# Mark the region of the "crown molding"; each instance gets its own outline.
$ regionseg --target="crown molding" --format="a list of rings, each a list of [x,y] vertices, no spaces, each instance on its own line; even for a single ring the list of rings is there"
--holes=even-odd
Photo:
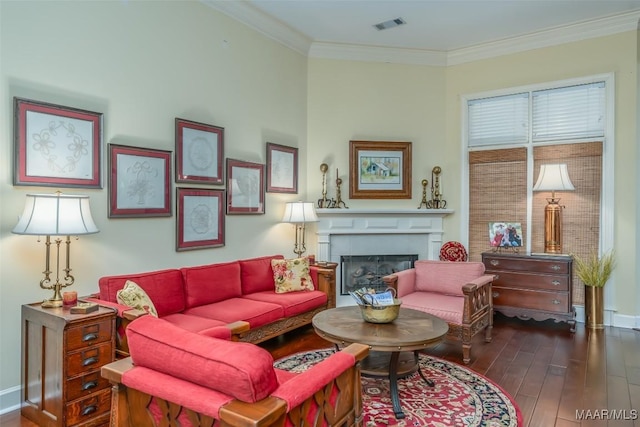
[[[509,38],[453,50],[447,52],[442,51],[333,43],[319,41],[315,42],[282,22],[268,15],[244,0],[227,1],[223,0],[199,0],[204,4],[221,12],[291,49],[308,57],[347,60],[412,64],[416,65],[449,66],[521,52],[625,32],[637,30],[640,17],[639,11],[625,13]]]
[[[447,65],[455,65],[510,54],[541,48],[606,36],[628,31],[638,30],[638,23],[640,19],[640,12],[631,12],[574,24],[492,42],[466,48],[458,49],[448,52]]]
[[[313,41],[296,30],[266,14],[243,0],[228,1],[220,0],[199,0],[204,4],[244,24],[271,39],[276,41],[293,50],[306,56]]]
[[[447,53],[445,52],[416,49],[398,48],[332,43],[317,42],[313,42],[309,51],[308,57],[347,60],[395,63],[399,63],[419,65],[447,66]]]

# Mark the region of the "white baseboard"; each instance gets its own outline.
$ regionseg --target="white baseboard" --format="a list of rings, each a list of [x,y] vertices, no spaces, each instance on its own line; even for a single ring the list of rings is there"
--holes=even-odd
[[[604,309],[603,325],[630,329],[633,328],[638,328],[640,325],[640,316],[634,316],[617,314],[614,309]],[[585,323],[585,311],[584,306],[579,305],[575,305],[574,308],[576,312],[576,322]]]
[[[0,415],[10,412],[15,411],[20,409],[21,397],[21,386],[16,386],[4,390],[0,390]]]

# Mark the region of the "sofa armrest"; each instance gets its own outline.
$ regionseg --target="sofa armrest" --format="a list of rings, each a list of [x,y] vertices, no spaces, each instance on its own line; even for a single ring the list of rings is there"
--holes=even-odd
[[[353,413],[355,418],[359,419],[361,415],[361,396],[360,361],[368,355],[368,346],[361,344],[352,344],[339,352],[330,357],[281,385],[272,396],[256,403],[248,403],[235,400],[222,407],[219,414],[222,426],[245,427],[272,426],[279,426],[286,425],[284,419],[288,417],[292,425],[304,425],[309,409],[315,406],[321,407],[325,417],[329,419],[344,419],[346,414]],[[332,359],[344,358],[348,354],[354,362],[347,368],[343,368],[338,372],[326,368],[334,362]],[[334,407],[330,402],[331,394],[335,389],[341,390],[342,395]],[[318,383],[310,388],[309,383]]]
[[[403,296],[413,292],[415,289],[415,269],[411,268],[397,272],[391,275],[383,277],[383,280],[387,286],[393,288],[396,292],[397,299]]]
[[[463,324],[470,324],[480,317],[484,316],[488,310],[492,317],[493,308],[492,285],[494,275],[483,275],[462,286],[462,290],[465,298],[463,318]]]

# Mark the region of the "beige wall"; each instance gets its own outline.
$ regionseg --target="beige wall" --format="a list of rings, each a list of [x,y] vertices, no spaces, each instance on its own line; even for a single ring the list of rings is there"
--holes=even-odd
[[[343,179],[342,196],[350,207],[417,207],[421,198],[420,182],[436,164],[443,168],[444,197],[456,212],[445,220],[447,240],[461,237],[461,202],[460,94],[610,72],[616,74],[616,248],[621,258],[615,278],[615,306],[623,316],[638,316],[635,261],[637,257],[636,224],[636,161],[636,51],[635,32],[451,67],[437,67],[313,59],[308,60],[197,2],[0,2],[0,343],[0,411],[18,403],[20,359],[19,306],[49,296],[36,285],[41,278],[43,247],[35,238],[11,234],[28,192],[52,192],[52,188],[13,187],[12,97],[19,96],[104,112],[104,151],[108,142],[173,150],[175,116],[225,127],[225,156],[264,163],[265,141],[300,147],[300,195],[267,194],[265,216],[227,216],[225,248],[175,253],[175,218],[137,219],[107,219],[107,180],[103,190],[64,190],[90,195],[94,217],[101,232],[73,242],[73,266],[77,279],[76,289],[81,295],[97,290],[96,280],[103,275],[207,263],[273,253],[291,254],[292,228],[278,223],[285,200],[317,200],[321,195],[320,163],[329,163],[328,196],[335,197],[335,168]],[[413,141],[413,199],[389,201],[348,199],[349,139]],[[311,253],[316,239],[309,232]]]
[[[0,410],[17,403],[20,366],[20,305],[52,296],[37,286],[43,270],[44,245],[35,237],[10,234],[24,205],[25,193],[52,192],[57,188],[19,187],[12,186],[13,155],[12,98],[16,96],[104,112],[104,155],[109,142],[174,151],[174,119],[178,117],[225,127],[225,156],[264,164],[266,141],[299,147],[300,158],[306,158],[306,93],[307,59],[198,2],[140,2],[128,1],[90,2],[1,2],[0,138],[0,343]],[[135,219],[107,219],[107,160],[102,161],[104,182],[103,190],[62,189],[69,193],[90,194],[93,215],[101,233],[83,237],[72,243],[74,288],[81,295],[97,291],[97,279],[104,275],[201,264],[276,253],[292,255],[293,231],[289,224],[279,224],[284,202],[304,197],[307,171],[300,170],[300,195],[266,194],[266,215],[235,215],[226,217],[226,247],[176,253],[175,249],[175,215],[169,218]]]

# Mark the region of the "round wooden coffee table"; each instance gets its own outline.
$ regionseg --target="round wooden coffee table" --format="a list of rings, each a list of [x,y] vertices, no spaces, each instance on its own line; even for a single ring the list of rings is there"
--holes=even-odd
[[[359,306],[350,306],[325,310],[315,315],[311,323],[319,336],[339,346],[345,346],[352,343],[361,343],[369,346],[371,350],[370,354],[362,363],[362,373],[365,375],[389,377],[391,397],[396,418],[404,418],[405,415],[401,408],[398,393],[397,380],[417,370],[424,381],[433,387],[433,382],[424,377],[418,363],[418,355],[419,351],[439,343],[448,332],[448,324],[438,317],[416,310],[401,308],[397,319],[390,323],[382,324],[370,323],[363,320]]]

